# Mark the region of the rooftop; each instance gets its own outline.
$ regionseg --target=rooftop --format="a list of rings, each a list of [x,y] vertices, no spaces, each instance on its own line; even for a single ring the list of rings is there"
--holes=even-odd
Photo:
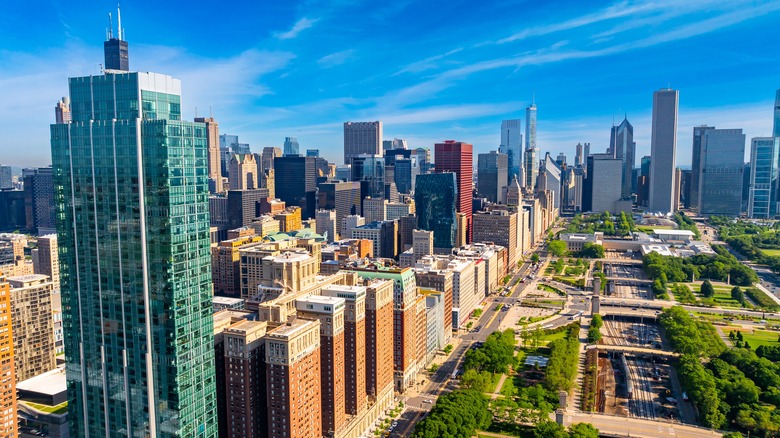
[[[26,391],[52,396],[67,391],[65,368],[57,368],[16,384],[17,390]]]
[[[682,230],[660,229],[653,229],[653,233],[660,236],[665,236],[672,235],[674,236],[679,235],[683,235],[692,237],[696,234],[692,231],[688,230]]]

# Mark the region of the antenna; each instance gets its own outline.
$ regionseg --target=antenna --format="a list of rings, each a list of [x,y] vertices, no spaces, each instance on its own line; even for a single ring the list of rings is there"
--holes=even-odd
[[[118,34],[118,38],[119,40],[123,40],[123,33],[121,23],[121,12],[120,7],[118,2],[117,6],[118,24],[118,31],[117,29]]]
[[[198,109],[196,105],[195,107],[195,118],[199,117],[198,116]]]
[[[113,33],[112,16],[110,12],[108,14],[109,23],[108,34],[108,39],[112,39],[113,37]]]
[[[209,117],[212,118],[213,118],[213,114],[211,105],[209,105]]]

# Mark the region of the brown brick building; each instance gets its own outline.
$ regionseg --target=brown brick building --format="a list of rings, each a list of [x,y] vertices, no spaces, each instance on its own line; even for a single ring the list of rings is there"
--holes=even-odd
[[[392,391],[393,383],[393,281],[378,279],[367,283],[366,312],[366,391],[370,402],[374,402],[388,389]]]
[[[225,389],[226,413],[226,436],[232,438],[257,437],[264,437],[267,431],[267,412],[265,376],[265,346],[263,337],[266,333],[267,323],[263,322],[245,320],[236,323],[223,330],[224,354],[226,381]]]

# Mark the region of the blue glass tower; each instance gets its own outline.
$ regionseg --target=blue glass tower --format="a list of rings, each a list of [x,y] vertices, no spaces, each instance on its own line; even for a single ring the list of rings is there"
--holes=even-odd
[[[418,228],[434,232],[434,248],[453,248],[456,243],[457,228],[456,215],[457,186],[455,174],[450,172],[431,174],[421,174],[416,176],[415,202],[418,219]]]
[[[165,75],[109,70],[105,75],[71,78],[69,84],[72,107],[72,123],[51,125],[51,139],[63,307],[71,437],[123,436],[138,437],[217,437],[209,231],[207,145],[206,124],[181,121],[181,81]]]

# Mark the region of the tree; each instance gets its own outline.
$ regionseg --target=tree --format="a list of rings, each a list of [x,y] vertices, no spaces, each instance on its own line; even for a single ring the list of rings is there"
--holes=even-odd
[[[538,253],[533,253],[531,256],[531,262],[535,264],[539,262],[540,257],[539,257]]]
[[[566,243],[561,240],[553,240],[548,243],[547,248],[549,252],[553,255],[557,257],[561,257],[565,255],[567,251]]]
[[[472,389],[479,392],[486,392],[490,391],[492,382],[492,375],[486,371],[478,372],[473,369],[467,369],[461,377],[460,382],[462,388],[467,389]]]
[[[586,242],[581,250],[577,253],[578,257],[589,258],[604,258],[605,251],[603,246],[595,243],[590,242]]]
[[[568,438],[569,434],[567,432],[564,427],[555,422],[548,420],[541,422],[537,424],[533,432],[534,438]]]
[[[735,286],[731,291],[731,298],[736,301],[743,305],[745,304],[745,299],[744,294],[740,287],[739,286]]]
[[[599,438],[599,430],[592,425],[588,423],[577,423],[570,426],[570,438]]]
[[[701,286],[701,292],[704,297],[710,298],[714,296],[715,292],[714,288],[709,280],[705,280]]]

